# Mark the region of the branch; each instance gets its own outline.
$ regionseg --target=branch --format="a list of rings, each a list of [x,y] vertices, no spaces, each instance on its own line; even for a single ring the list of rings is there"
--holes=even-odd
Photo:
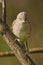
[[[30,51],[28,52],[33,53],[41,53],[39,52],[43,53],[43,48],[33,48],[28,50]]]
[[[13,34],[8,27],[6,23],[6,28],[5,25],[2,23],[0,23],[0,31],[3,39],[7,42],[8,46],[12,49],[14,53],[21,63],[23,65],[31,65],[29,64],[35,65],[35,64],[28,54],[26,54],[25,48],[24,50],[16,39],[18,38],[14,35]]]
[[[34,53],[41,53],[39,52],[43,53],[43,48],[31,48],[33,49],[29,49],[29,51],[31,54]],[[15,56],[14,52],[10,52],[6,51],[7,52],[0,52],[0,57],[7,56]]]
[[[0,52],[0,57],[9,56],[15,56],[13,52],[9,52],[5,51],[7,52]]]

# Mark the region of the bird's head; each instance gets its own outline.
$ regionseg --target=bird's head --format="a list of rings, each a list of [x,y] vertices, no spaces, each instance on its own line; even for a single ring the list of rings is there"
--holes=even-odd
[[[21,12],[17,15],[17,19],[24,22],[26,21],[28,17],[27,18],[27,13],[25,12]]]

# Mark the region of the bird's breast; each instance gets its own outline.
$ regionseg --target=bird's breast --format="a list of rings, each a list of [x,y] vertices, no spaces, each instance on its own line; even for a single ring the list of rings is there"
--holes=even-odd
[[[23,23],[19,21],[17,23],[16,21],[14,25],[13,26],[13,33],[17,36],[19,37],[20,29],[21,31],[22,25]]]

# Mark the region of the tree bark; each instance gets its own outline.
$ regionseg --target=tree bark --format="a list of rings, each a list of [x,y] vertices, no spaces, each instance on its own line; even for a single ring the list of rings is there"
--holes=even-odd
[[[2,37],[6,42],[8,45],[13,51],[16,56],[19,60],[22,65],[35,65],[35,64],[31,58],[29,53],[28,55],[25,50],[26,49],[23,49],[17,40],[17,37],[12,33],[6,23],[6,28],[5,25],[2,23],[0,23],[1,26],[0,26],[2,30],[0,30]]]

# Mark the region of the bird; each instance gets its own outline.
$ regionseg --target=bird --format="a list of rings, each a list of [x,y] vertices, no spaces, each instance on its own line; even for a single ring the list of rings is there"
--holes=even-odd
[[[27,12],[22,12],[18,13],[18,14],[16,18],[12,23],[12,28],[11,26],[13,34],[17,36],[19,38],[17,39],[21,44],[22,42],[23,47],[25,48],[26,52],[29,52],[28,42],[30,35],[31,29],[31,25],[28,19],[28,17]]]

